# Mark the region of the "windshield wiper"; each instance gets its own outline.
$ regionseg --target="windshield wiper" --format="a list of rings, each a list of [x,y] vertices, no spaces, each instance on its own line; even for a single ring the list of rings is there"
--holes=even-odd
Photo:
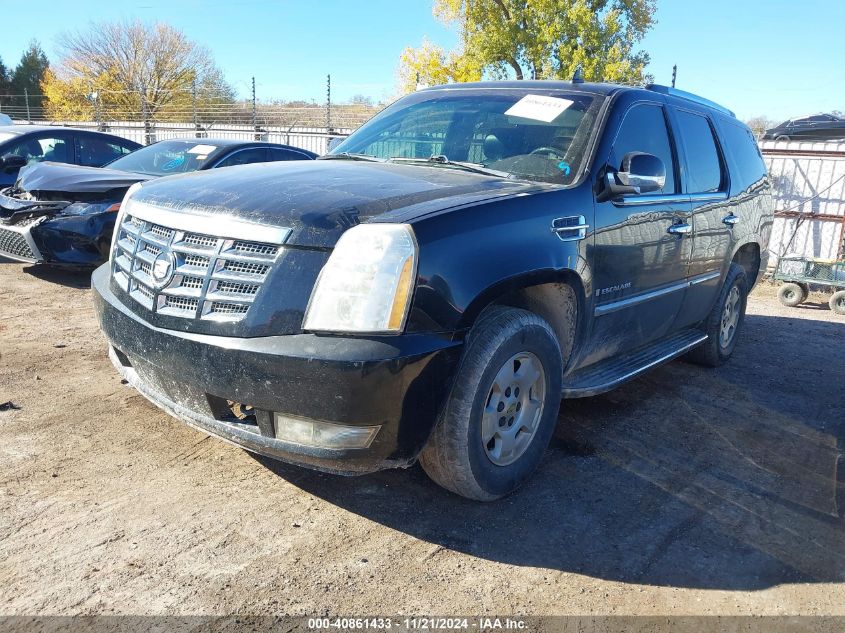
[[[450,160],[446,155],[434,155],[428,158],[392,157],[386,160],[393,162],[407,162],[421,164],[425,164],[434,166],[439,165],[454,167],[467,171],[500,177],[509,177],[510,173],[488,168],[480,164],[476,163],[461,161],[456,161]]]
[[[350,160],[356,160],[374,162],[384,162],[388,159],[381,158],[367,154],[347,152],[342,152],[337,154],[329,154],[318,157],[318,160],[343,159]]]

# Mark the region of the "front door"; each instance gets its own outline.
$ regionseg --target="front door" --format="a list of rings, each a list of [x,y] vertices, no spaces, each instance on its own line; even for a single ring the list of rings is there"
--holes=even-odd
[[[679,193],[677,153],[667,129],[666,113],[661,103],[637,102],[627,110],[618,129],[606,164],[608,169],[619,170],[624,156],[631,152],[645,152],[661,158],[666,168],[666,183],[661,191],[640,195],[627,195],[621,198],[596,203],[593,254],[594,319],[588,363],[639,347],[668,333],[682,305],[691,247],[687,236],[691,229],[688,197]]]

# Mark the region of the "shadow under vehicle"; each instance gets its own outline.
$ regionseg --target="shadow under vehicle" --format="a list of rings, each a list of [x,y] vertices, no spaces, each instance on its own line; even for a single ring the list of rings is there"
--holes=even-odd
[[[841,583],[845,578],[845,431],[841,393],[835,386],[845,380],[841,346],[830,342],[845,340],[845,323],[748,314],[743,341],[729,363],[713,371],[689,363],[677,360],[604,395],[563,402],[552,441],[535,476],[519,492],[497,503],[494,511],[433,486],[419,466],[405,471],[388,470],[353,479],[321,474],[258,456],[260,464],[306,492],[378,524],[429,543],[432,558],[454,551],[507,565],[553,570],[630,584],[745,591],[799,583]],[[782,371],[785,364],[804,371]]]

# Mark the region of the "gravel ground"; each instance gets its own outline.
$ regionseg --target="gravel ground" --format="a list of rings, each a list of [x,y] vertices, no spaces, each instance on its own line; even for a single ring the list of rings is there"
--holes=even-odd
[[[87,278],[0,262],[0,401],[16,405],[0,415],[0,614],[481,614],[845,614],[845,414],[845,318],[831,314],[820,295],[795,310],[779,306],[773,286],[763,285],[751,296],[743,337],[731,363],[715,371],[676,361],[607,395],[564,403],[555,440],[536,476],[523,491],[495,504],[474,504],[438,489],[418,467],[351,479],[318,474],[255,457],[173,420],[121,383],[110,364],[92,310]]]

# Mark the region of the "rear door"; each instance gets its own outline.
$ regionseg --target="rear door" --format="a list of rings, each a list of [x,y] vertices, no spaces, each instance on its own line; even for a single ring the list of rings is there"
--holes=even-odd
[[[689,287],[686,292],[682,309],[678,316],[676,327],[680,328],[702,321],[709,312],[721,287],[721,280],[733,249],[732,223],[739,220],[733,213],[728,194],[730,184],[724,152],[715,133],[713,122],[705,112],[670,105],[670,111],[681,156],[681,176],[682,190],[689,197],[693,231],[690,239],[692,251],[688,274]]]
[[[623,102],[617,105],[623,112],[609,153],[604,162],[607,170],[619,170],[624,156],[631,152],[644,152],[660,157],[666,168],[666,183],[660,192],[627,196],[595,204],[595,240],[593,250],[594,323],[592,361],[638,347],[663,336],[670,331],[683,302],[685,283],[690,256],[690,242],[683,233],[671,233],[669,229],[691,230],[687,196],[681,192],[678,179],[678,160],[662,102],[639,100],[626,106]],[[612,119],[607,132],[613,135]]]
[[[81,133],[77,133],[77,148],[78,164],[86,166],[100,167],[131,152],[132,148],[108,137],[104,137],[96,134]]]

